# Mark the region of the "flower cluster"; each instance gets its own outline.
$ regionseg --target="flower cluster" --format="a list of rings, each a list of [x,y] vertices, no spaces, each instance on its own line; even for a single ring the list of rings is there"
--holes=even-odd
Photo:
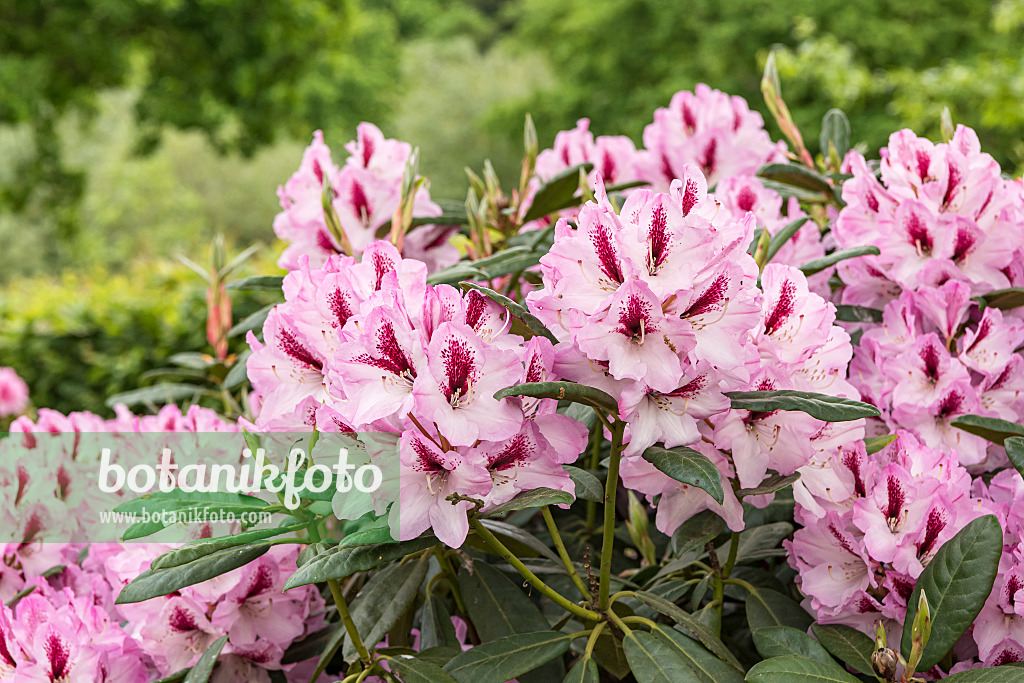
[[[5,367],[0,367],[0,418],[19,415],[28,407],[29,399],[29,393],[27,385],[18,375],[13,368]]]
[[[582,424],[555,412],[557,402],[551,399],[494,399],[495,392],[513,384],[553,379],[553,346],[541,336],[525,341],[509,331],[511,319],[504,309],[476,290],[462,293],[451,286],[427,286],[425,264],[401,257],[392,244],[381,241],[368,244],[361,261],[333,255],[320,269],[304,265],[287,276],[284,285],[286,302],[273,310],[265,323],[263,343],[249,334],[254,351],[247,368],[257,394],[258,428],[265,430],[297,430],[315,426],[323,431],[372,432],[395,435],[399,453],[400,504],[391,508],[392,531],[402,539],[413,538],[429,528],[449,546],[460,547],[468,532],[467,512],[479,501],[488,507],[506,501],[519,492],[543,486],[573,492],[572,481],[560,465],[573,462],[585,447],[587,434]]]
[[[881,150],[880,179],[860,154],[851,150],[844,162],[844,171],[854,176],[843,184],[842,195],[846,205],[839,213],[833,231],[840,247],[876,245],[881,254],[850,261],[839,269],[846,287],[841,298],[845,304],[880,307],[901,291],[924,285],[937,286],[950,279],[965,282],[973,295],[1024,283],[1024,184],[1001,177],[999,164],[981,149],[976,133],[968,127],[958,126],[950,142],[935,144],[905,129],[891,135],[888,147]]]
[[[685,177],[687,164],[695,164],[700,168],[710,187],[714,186],[724,178],[754,174],[762,164],[785,161],[785,144],[772,142],[760,114],[751,110],[743,97],[729,95],[699,83],[693,92],[681,91],[674,95],[668,107],[656,109],[654,121],[645,128],[643,135],[644,147],[642,176],[658,190],[666,190],[674,179]]]
[[[352,253],[358,254],[378,236],[378,231],[391,221],[401,201],[403,179],[412,150],[408,143],[385,138],[379,129],[369,122],[358,125],[358,138],[344,146],[350,155],[342,167],[335,165],[321,132],[315,132],[312,144],[305,150],[300,167],[278,191],[282,212],[275,217],[273,228],[277,236],[289,244],[277,264],[288,271],[298,269],[302,255],[308,256],[313,267],[322,265],[329,256],[343,252],[345,247],[331,231],[324,213],[324,191],[333,194],[331,203]],[[407,256],[422,259],[433,271],[458,261],[459,253],[447,243],[453,228],[449,226],[427,225],[412,230],[405,236],[404,251]],[[418,217],[440,216],[441,208],[431,200],[427,189],[423,187],[416,192],[412,213]]]
[[[795,487],[797,521],[803,525],[786,544],[791,564],[798,570],[797,582],[820,623],[842,623],[872,634],[874,621],[881,619],[902,624],[915,581],[941,545],[985,511],[980,500],[972,495],[972,480],[953,453],[925,446],[908,432],[899,432],[895,442],[869,456],[862,441],[822,455],[800,470],[802,477]],[[898,627],[886,629],[898,633]]]

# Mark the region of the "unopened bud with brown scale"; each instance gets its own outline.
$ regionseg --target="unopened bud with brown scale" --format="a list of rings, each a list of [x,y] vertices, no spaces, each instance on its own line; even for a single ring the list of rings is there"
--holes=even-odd
[[[874,651],[872,655],[872,664],[875,674],[885,681],[890,682],[895,681],[899,659],[895,652],[891,648],[886,647]]]

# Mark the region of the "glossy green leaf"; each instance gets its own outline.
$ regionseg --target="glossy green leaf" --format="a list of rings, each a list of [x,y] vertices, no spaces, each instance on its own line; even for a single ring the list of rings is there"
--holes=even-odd
[[[950,424],[960,429],[981,437],[991,442],[1002,445],[1004,440],[1012,436],[1024,436],[1024,426],[1001,419],[974,415],[963,415],[952,420]]]
[[[227,334],[228,338],[244,335],[249,331],[253,331],[262,330],[264,324],[270,312],[276,304],[272,304],[262,308],[248,316],[233,326]]]
[[[330,579],[342,579],[354,573],[378,568],[408,555],[425,549],[437,543],[436,539],[430,535],[401,542],[341,547],[337,547],[318,556],[298,569],[288,580],[285,585],[285,590],[304,585],[324,582]]]
[[[374,575],[351,604],[350,609],[352,618],[360,635],[366,643],[377,643],[381,641],[409,605],[416,597],[427,573],[428,565],[426,558],[421,558],[417,561],[390,565]],[[354,644],[346,640],[343,650],[343,657],[348,664],[354,662],[358,657]]]
[[[164,405],[184,400],[191,400],[203,392],[203,388],[192,384],[169,383],[163,383],[116,394],[107,398],[105,402],[107,406],[112,408],[118,404],[123,404],[129,407],[149,403]]]
[[[232,548],[201,557],[189,563],[169,568],[145,571],[123,588],[116,600],[116,604],[134,603],[166,595],[187,586],[193,585],[228,572],[246,564],[266,553],[271,546],[261,543]]]
[[[844,322],[867,323],[879,323],[883,321],[883,311],[877,309],[865,307],[848,305],[838,305],[836,308],[836,320]]]
[[[918,666],[918,671],[925,671],[939,662],[974,621],[989,596],[996,576],[1003,547],[1003,533],[996,515],[986,515],[972,521],[939,548],[918,579],[908,604],[901,645],[903,656],[908,658],[911,647],[911,632],[921,591],[926,592],[932,622],[931,634]]]
[[[211,644],[184,678],[184,683],[207,683],[212,673],[213,669],[222,650],[229,636],[225,635],[220,637]]]
[[[792,221],[780,230],[774,235],[770,237],[765,259],[765,263],[768,263],[777,253],[800,229],[810,218],[805,216]]]
[[[474,562],[472,571],[459,571],[458,582],[468,614],[483,642],[487,642],[515,634],[547,630],[550,626],[537,606],[518,585],[497,569],[483,562]]]
[[[240,533],[235,535],[194,541],[170,550],[162,554],[152,561],[150,568],[154,570],[179,566],[219,551],[265,540],[289,532],[284,528],[272,528],[270,529],[258,529]]]
[[[580,659],[569,671],[561,683],[600,683],[600,673],[596,662],[590,658]]]
[[[800,270],[808,277],[842,261],[868,255],[876,255],[880,254],[880,250],[875,245],[868,245],[837,250],[819,259],[815,259],[800,266]]]
[[[568,168],[544,183],[535,194],[532,202],[523,219],[524,223],[538,219],[553,212],[579,204],[580,200],[575,196],[580,184],[580,172],[589,173],[593,168],[593,164],[589,162]]]
[[[558,657],[568,651],[571,641],[569,636],[557,631],[543,631],[531,633],[520,633],[481,644],[456,656],[443,668],[460,683],[503,683],[533,670],[541,665]]]
[[[595,475],[588,471],[574,466],[564,465],[563,468],[574,482],[576,499],[603,501],[604,489],[602,483]]]
[[[623,642],[624,650],[634,676],[638,683],[701,683],[701,679],[687,664],[678,650],[656,636],[643,631],[633,630],[625,635]]]
[[[819,193],[832,194],[832,186],[824,176],[802,165],[787,163],[771,163],[760,167],[757,172],[757,176],[779,183]]]
[[[643,603],[674,620],[677,624],[694,634],[702,644],[722,660],[741,670],[743,669],[735,657],[714,633],[714,632],[694,616],[687,613],[673,603],[657,595],[644,591],[636,591],[636,598]]]
[[[763,480],[758,486],[747,489],[740,489],[736,492],[737,498],[756,495],[765,495],[777,492],[790,486],[800,479],[800,473],[797,472],[790,475],[785,476],[774,474]]]
[[[703,683],[743,683],[744,677],[740,671],[723,662],[707,650],[694,639],[675,629],[658,624],[653,628],[652,633],[677,650],[689,666]]]
[[[781,547],[781,542],[793,532],[794,526],[787,522],[775,522],[745,529],[740,533],[736,558],[736,562],[746,562],[763,560],[772,557],[784,556],[785,552]],[[728,553],[728,544],[723,548],[719,548],[719,553]]]
[[[226,285],[226,290],[251,291],[274,291],[281,292],[284,276],[255,276],[234,281]]]
[[[831,666],[801,657],[793,655],[786,655],[765,660],[755,665],[747,672],[746,681],[753,683],[860,683],[857,678],[836,666]]]
[[[1018,287],[995,290],[975,298],[976,301],[985,305],[981,307],[993,307],[1002,310],[1006,310],[1024,306],[1024,288]]]
[[[716,466],[703,454],[693,449],[683,446],[669,449],[656,445],[647,449],[643,454],[643,459],[655,466],[658,470],[679,482],[702,489],[721,505],[724,500],[724,493],[720,474]]]
[[[223,389],[229,390],[234,389],[248,380],[247,371],[247,363],[252,353],[251,349],[245,349],[237,358],[234,364],[225,376],[221,385]]]
[[[464,282],[459,285],[466,291],[472,290],[479,292],[504,308],[515,318],[521,321],[534,334],[545,337],[554,344],[558,343],[557,338],[545,325],[524,306],[493,290],[470,282]]]
[[[504,388],[494,394],[494,398],[500,399],[511,396],[526,396],[540,398],[551,398],[561,400],[566,400],[596,408],[607,414],[618,415],[617,402],[610,395],[598,389],[568,381],[524,383]]]
[[[433,594],[428,594],[423,605],[421,618],[420,637],[420,644],[422,649],[427,649],[435,647],[457,647],[459,644],[454,627],[451,621],[451,616],[444,602],[437,596]]]
[[[506,502],[498,505],[486,512],[486,517],[497,517],[517,510],[542,507],[546,505],[569,505],[575,500],[572,494],[564,491],[541,487],[521,492]]]
[[[390,529],[387,525],[361,529],[348,534],[338,543],[338,547],[342,547],[377,544],[389,544],[399,542],[392,538]]]
[[[455,679],[447,672],[435,664],[415,657],[391,658],[392,665],[391,670],[401,683],[455,683]]]
[[[711,510],[703,510],[685,521],[676,529],[671,538],[671,545],[673,553],[677,557],[689,552],[702,548],[709,542],[713,540],[727,528],[725,521],[716,513]]]
[[[855,400],[823,394],[790,390],[768,391],[726,392],[725,396],[730,398],[732,408],[757,412],[768,412],[776,410],[798,411],[806,413],[817,419],[829,422],[850,421],[867,417],[876,417],[881,414],[874,406]]]
[[[1019,666],[1009,665],[999,666],[999,667],[975,669],[958,673],[943,679],[944,682],[955,683],[1020,683],[1024,678],[1024,674]]]
[[[811,627],[813,634],[826,650],[848,666],[861,673],[872,675],[873,669],[871,658],[874,649],[874,643],[867,635],[848,626],[837,624],[824,625],[815,623]]]
[[[869,456],[882,450],[892,443],[897,439],[897,435],[893,434],[864,438],[865,449]]]
[[[322,653],[329,642],[333,640],[339,630],[344,631],[344,626],[339,622],[334,622],[326,627],[318,630],[291,644],[284,653],[281,663],[286,664],[301,662],[317,657]]]
[[[761,628],[776,626],[786,626],[805,631],[813,621],[812,617],[788,596],[766,588],[760,588],[753,592],[749,593],[746,602],[747,621],[752,633]]]
[[[826,665],[839,666],[821,644],[805,632],[786,626],[773,626],[759,629],[753,632],[753,640],[758,651],[764,659],[787,655],[797,655]]]
[[[467,262],[459,262],[427,276],[427,283],[431,285],[449,284],[454,285],[467,280],[487,280],[487,274],[472,266]]]
[[[1008,457],[1011,463],[1018,472],[1024,474],[1024,437],[1009,437],[1004,442],[1004,446]]]

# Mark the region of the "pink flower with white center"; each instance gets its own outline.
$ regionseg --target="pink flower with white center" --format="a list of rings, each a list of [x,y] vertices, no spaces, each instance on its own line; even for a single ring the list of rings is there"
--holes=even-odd
[[[27,407],[29,402],[29,393],[27,385],[17,374],[12,367],[0,367],[0,418],[17,415],[24,411]]]
[[[979,655],[985,666],[997,666],[1015,661],[1024,661],[1024,549],[1018,544],[1002,556],[997,577],[987,601],[975,621],[972,636],[978,647]]]
[[[1021,358],[1016,352],[1024,343],[1024,324],[1018,320],[1005,317],[1000,309],[989,307],[984,312],[975,329],[969,329],[965,332],[962,350],[959,356],[960,361],[971,370],[993,380],[999,377],[1013,360]]]
[[[830,510],[821,518],[796,532],[792,540],[784,542],[791,563],[798,571],[797,582],[803,592],[810,597],[813,610],[832,615],[849,610],[875,586],[874,569],[863,546],[863,536],[859,530],[849,525],[849,520]]]
[[[643,139],[646,150],[642,151],[645,177],[657,189],[667,189],[673,179],[682,178],[684,164],[696,164],[707,178],[710,185],[714,185],[724,178],[740,175],[751,175],[764,163],[785,160],[785,144],[772,143],[759,113],[751,111],[743,98],[726,94],[699,83],[693,92],[682,91],[675,94],[668,107],[655,110],[653,123],[644,128]]]
[[[624,284],[609,298],[607,312],[602,316],[595,316],[576,334],[576,344],[589,358],[608,361],[610,374],[618,379],[630,379],[643,382],[659,391],[670,392],[679,387],[682,376],[679,354],[687,352],[696,343],[687,325],[674,317],[665,315],[660,299],[641,280],[630,280]]]
[[[228,634],[233,647],[256,645],[258,640],[269,642],[281,649],[302,636],[309,608],[306,591],[283,593],[284,584],[292,570],[286,563],[278,560],[282,553],[272,551],[232,573],[236,585],[221,596],[213,610],[211,622],[220,631]],[[287,553],[290,559],[295,553]]]
[[[835,316],[835,307],[819,296],[813,295],[808,291],[806,278],[795,268],[778,264],[769,264],[762,270],[761,281],[764,296],[762,304],[763,316],[763,339],[757,343],[766,361],[795,366],[809,359],[815,350],[825,344],[832,333]]]
[[[224,631],[213,626],[207,616],[206,606],[199,603],[190,596],[176,596],[165,599],[159,609],[159,613],[137,626],[140,646],[154,659],[159,672],[175,672],[193,664]]]
[[[969,390],[971,380],[965,367],[949,354],[945,346],[936,334],[930,333],[920,337],[905,351],[894,358],[885,370],[895,383],[892,390],[892,405],[898,410],[903,404],[918,405],[931,405],[943,399],[951,389]]]
[[[585,438],[576,444],[575,454],[570,461],[567,457],[556,459],[554,452],[544,441],[536,424],[528,419],[519,433],[504,441],[482,445],[487,469],[490,474],[493,487],[485,502],[487,507],[508,501],[521,492],[543,487],[563,490],[575,496],[575,485],[559,462],[574,462],[586,445]]]
[[[492,398],[495,392],[516,382],[522,367],[516,352],[485,345],[468,326],[446,321],[437,327],[426,349],[427,368],[417,376],[413,386],[414,412],[424,425],[433,425],[451,444],[468,446],[480,439],[496,441],[508,438],[517,433],[522,422],[522,413],[514,405]]]
[[[466,447],[444,451],[440,445],[417,430],[411,429],[403,432],[400,444],[400,456],[402,467],[400,504],[393,507],[391,516],[392,532],[400,540],[414,539],[430,527],[440,541],[454,548],[461,547],[469,531],[468,513],[475,505],[465,500],[452,502],[446,499],[454,493],[483,500],[492,489],[492,482],[485,455],[478,449]]]
[[[670,535],[687,519],[704,510],[712,510],[725,520],[730,529],[738,531],[744,528],[743,508],[726,479],[734,475],[728,461],[719,451],[703,441],[690,445],[707,457],[718,469],[722,476],[724,495],[723,504],[719,504],[704,490],[680,482],[666,475],[641,457],[626,457],[622,460],[620,473],[625,487],[646,494],[648,501],[652,503],[655,497],[660,496],[656,516],[656,527],[663,533]]]

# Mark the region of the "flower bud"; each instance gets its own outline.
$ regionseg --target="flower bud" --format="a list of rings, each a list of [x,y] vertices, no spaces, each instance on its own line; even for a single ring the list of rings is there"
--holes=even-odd
[[[875,674],[886,681],[894,681],[896,676],[898,662],[898,658],[895,652],[887,646],[874,651],[872,655],[872,664]]]

